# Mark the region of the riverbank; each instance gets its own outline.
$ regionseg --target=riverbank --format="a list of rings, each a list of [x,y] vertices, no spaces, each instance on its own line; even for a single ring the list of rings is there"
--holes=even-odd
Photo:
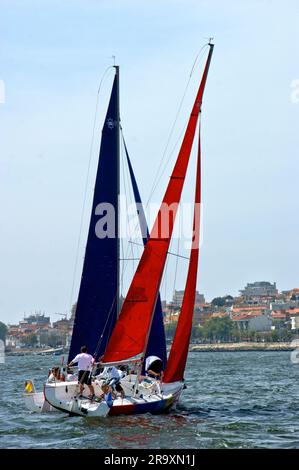
[[[270,343],[254,342],[238,342],[236,343],[223,343],[201,344],[191,344],[189,350],[193,352],[223,352],[227,351],[231,352],[246,351],[291,351],[295,348],[291,346],[290,342],[275,342]],[[8,351],[4,354],[7,356],[24,356],[39,355],[43,356],[48,355],[60,355],[66,352],[64,348],[60,347],[61,348],[35,349],[20,349],[12,351]]]
[[[221,352],[228,351],[232,352],[243,351],[291,351],[294,349],[289,342],[261,343],[263,342],[240,342],[236,343],[222,343],[204,344],[190,345],[190,351],[195,352]]]
[[[61,348],[51,348],[43,349],[39,348],[25,349],[18,349],[4,352],[6,356],[22,356],[41,355],[43,356],[48,355],[59,355],[63,353],[64,353],[64,348],[60,347]]]

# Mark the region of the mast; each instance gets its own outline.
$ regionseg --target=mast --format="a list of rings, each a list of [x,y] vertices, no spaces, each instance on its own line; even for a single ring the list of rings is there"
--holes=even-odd
[[[120,117],[119,94],[119,66],[114,65],[115,70],[116,92],[116,114],[117,126],[116,133],[117,131],[116,142],[116,155],[117,163],[116,161],[117,173],[116,179],[117,181],[117,199],[115,211],[116,211],[115,230],[115,234],[117,238],[117,287],[116,291],[117,313],[117,319],[120,311],[120,216],[119,212],[120,186]]]

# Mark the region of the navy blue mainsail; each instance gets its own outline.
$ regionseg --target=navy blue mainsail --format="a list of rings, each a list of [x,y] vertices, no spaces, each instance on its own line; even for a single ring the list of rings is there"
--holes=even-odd
[[[167,359],[166,343],[161,300],[159,293],[157,300],[151,328],[148,341],[145,357],[152,356],[157,356],[163,360],[163,370],[165,370]],[[146,245],[149,235],[146,219],[138,187],[124,139],[123,139],[126,156],[131,180],[135,201],[137,208],[138,215],[144,246]]]
[[[71,361],[79,351],[82,345],[86,345],[90,354],[103,355],[116,320],[119,298],[119,253],[118,220],[119,172],[119,87],[118,68],[117,66],[109,104],[103,128],[91,215],[82,275],[78,299],[69,357]],[[105,233],[99,234],[99,225],[108,236],[101,238]],[[109,225],[105,225],[105,219],[110,216]]]

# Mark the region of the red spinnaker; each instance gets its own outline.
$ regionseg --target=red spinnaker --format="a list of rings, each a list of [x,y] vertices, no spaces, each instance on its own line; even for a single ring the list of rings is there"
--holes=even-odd
[[[193,106],[179,154],[174,168],[160,209],[153,228],[134,276],[117,322],[106,349],[102,362],[115,362],[125,360],[144,353],[147,345],[148,336],[151,326],[153,314],[161,281],[176,216],[178,205],[180,201],[194,138],[210,61],[213,49],[211,45],[200,86]]]
[[[179,381],[183,379],[185,367],[187,359],[192,326],[193,314],[194,310],[197,276],[199,252],[200,211],[201,195],[201,163],[200,140],[200,128],[199,130],[198,155],[196,181],[195,201],[193,225],[193,237],[186,284],[181,310],[175,334],[163,379],[163,382],[168,383]]]

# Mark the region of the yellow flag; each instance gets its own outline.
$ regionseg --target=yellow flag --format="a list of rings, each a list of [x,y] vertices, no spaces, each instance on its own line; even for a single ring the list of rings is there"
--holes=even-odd
[[[25,391],[28,393],[32,393],[33,390],[33,386],[31,381],[27,381],[25,385]]]

